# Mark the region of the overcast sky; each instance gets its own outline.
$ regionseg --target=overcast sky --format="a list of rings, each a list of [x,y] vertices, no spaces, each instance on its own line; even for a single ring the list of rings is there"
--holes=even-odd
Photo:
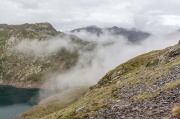
[[[102,27],[115,26],[131,28],[129,27],[135,27],[141,30],[148,31],[154,34],[165,33],[169,33],[174,31],[180,28],[180,0],[0,0],[0,23],[15,24],[29,23],[42,22],[48,22],[52,24],[56,29],[61,30],[67,30],[79,27],[82,27],[90,25],[96,25]]]

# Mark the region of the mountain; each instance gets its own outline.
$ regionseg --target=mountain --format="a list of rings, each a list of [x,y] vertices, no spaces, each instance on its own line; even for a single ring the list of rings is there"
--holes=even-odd
[[[72,33],[80,32],[84,31],[95,35],[100,36],[106,33],[108,33],[115,36],[120,35],[122,35],[126,37],[130,42],[135,43],[141,41],[146,38],[150,36],[151,36],[151,34],[146,32],[141,31],[134,29],[130,29],[120,28],[116,26],[106,28],[102,28],[95,26],[86,26],[88,27],[73,29],[75,30],[71,30]]]
[[[92,86],[84,93],[82,93],[82,89],[73,89],[55,96],[43,101],[33,109],[17,117],[17,119],[27,119],[31,118],[36,119],[77,119],[124,119],[137,119],[141,118],[152,119],[160,119],[164,118],[171,119],[179,119],[180,115],[180,49],[180,44],[169,47],[165,49],[154,51],[149,52],[136,57],[118,66],[114,69],[110,71],[104,76],[102,77],[96,85]]]
[[[103,34],[103,29],[94,25],[93,26],[89,26],[82,28],[78,28],[70,31],[73,32],[78,32],[85,31],[92,34],[99,36]]]
[[[53,28],[51,24],[47,23],[39,23],[31,24],[25,23],[27,24],[19,25],[14,25],[0,24],[1,38],[2,39],[2,35],[4,35],[4,37],[3,38],[10,37],[14,36],[12,37],[25,38],[37,38],[41,39],[45,38],[49,36],[54,36],[58,34],[58,32]]]
[[[92,43],[86,42],[75,36],[66,34],[58,31],[49,23],[37,23],[33,24],[11,25],[4,24],[0,24],[0,85],[11,85],[17,87],[31,88],[34,87],[36,88],[41,86],[48,78],[44,76],[49,74],[52,72],[62,72],[67,70],[74,66],[77,62],[79,56],[78,51],[86,51],[91,49]],[[73,50],[69,51],[66,45],[62,46],[67,42],[72,44]],[[62,38],[65,40],[61,42]]]

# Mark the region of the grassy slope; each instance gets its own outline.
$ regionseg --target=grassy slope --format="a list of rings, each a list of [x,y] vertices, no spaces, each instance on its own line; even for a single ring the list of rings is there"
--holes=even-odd
[[[161,92],[172,89],[180,84],[180,79],[177,79],[171,82],[166,83],[160,86],[156,86],[157,81],[155,80],[160,77],[164,76],[172,67],[180,65],[180,59],[179,55],[174,57],[169,57],[171,52],[176,51],[180,52],[180,45],[176,45],[162,50],[154,51],[141,55],[130,60],[120,65],[114,69],[110,71],[95,85],[90,88],[83,96],[73,103],[59,110],[50,111],[54,113],[45,114],[40,118],[45,119],[56,119],[61,118],[63,119],[88,117],[88,116],[96,114],[97,110],[108,107],[108,105],[118,100],[126,99],[137,102],[146,99],[152,98],[157,96]],[[128,87],[127,90],[132,89],[138,93],[131,93],[134,95],[129,95],[125,93],[117,94],[116,91],[122,91],[122,89]],[[147,90],[146,89],[138,92],[139,88],[143,85],[150,87],[158,87],[151,91]],[[39,113],[34,113],[34,114],[27,112],[26,115],[38,115],[43,113],[43,110],[38,110]],[[34,117],[35,119],[39,117]]]
[[[21,118],[32,119],[38,119],[44,117],[44,116],[52,113],[59,110],[64,108],[71,104],[78,99],[80,95],[83,95],[84,91],[88,88],[76,88],[78,89],[74,89],[72,90],[70,89],[59,94],[57,94],[54,96],[50,97],[47,99],[41,102],[40,103],[40,104],[35,107],[31,110],[26,113],[28,114],[24,114],[20,115],[20,119]],[[62,115],[56,115],[59,117]],[[19,118],[19,117],[15,117],[18,118]]]

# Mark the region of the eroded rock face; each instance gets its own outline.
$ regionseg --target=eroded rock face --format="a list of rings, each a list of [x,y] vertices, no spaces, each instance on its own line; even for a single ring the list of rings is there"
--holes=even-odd
[[[166,53],[163,55],[157,57],[153,59],[152,59],[149,61],[148,62],[146,65],[146,67],[149,67],[156,66],[160,63],[168,62],[169,61],[176,58],[176,57],[180,56],[180,49],[179,45],[176,45],[176,47],[172,49],[170,48],[167,53]]]
[[[172,49],[169,50],[168,57],[171,58],[176,57],[180,55],[180,48],[179,43],[176,48]]]

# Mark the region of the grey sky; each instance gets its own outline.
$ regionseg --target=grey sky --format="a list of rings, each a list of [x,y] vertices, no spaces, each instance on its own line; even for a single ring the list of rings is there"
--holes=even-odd
[[[52,24],[56,29],[61,30],[67,30],[79,27],[82,27],[90,25],[96,25],[102,27],[114,26],[125,27],[135,27],[141,30],[148,31],[155,34],[164,33],[169,33],[174,31],[180,28],[180,0],[0,0],[0,13],[1,17],[0,19],[0,23],[15,24],[29,23],[42,22],[48,22]]]

